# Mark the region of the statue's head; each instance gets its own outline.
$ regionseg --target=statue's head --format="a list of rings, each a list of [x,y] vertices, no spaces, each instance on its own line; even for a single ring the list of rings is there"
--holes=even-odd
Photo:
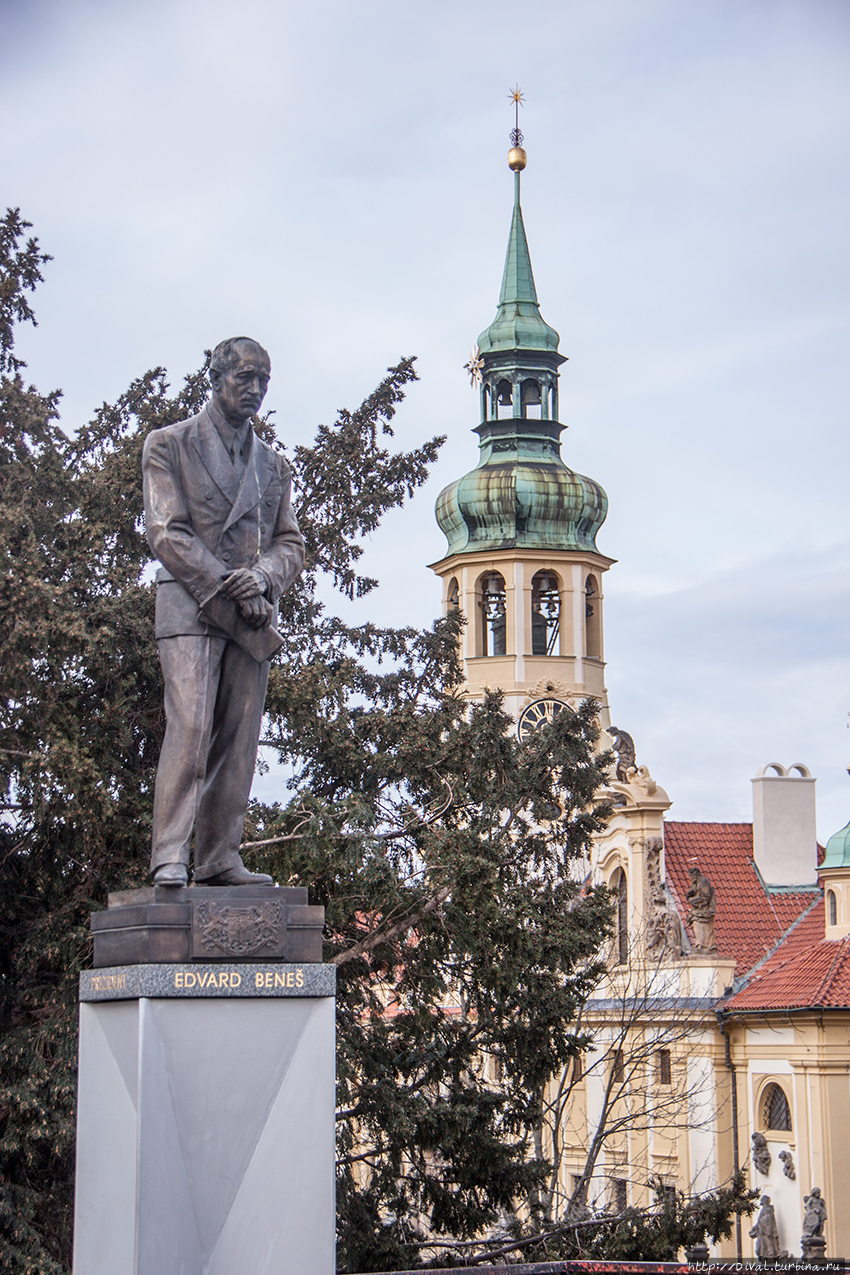
[[[271,369],[269,355],[259,343],[248,337],[237,337],[226,340],[215,347],[211,357],[209,373],[214,401],[231,425],[238,426],[253,417],[260,408],[268,387]]]

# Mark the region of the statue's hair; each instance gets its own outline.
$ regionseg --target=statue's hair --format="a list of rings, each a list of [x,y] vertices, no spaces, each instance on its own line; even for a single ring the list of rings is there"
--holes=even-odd
[[[244,336],[238,336],[219,343],[212,352],[210,363],[210,371],[224,373],[230,370],[238,358],[238,347],[243,344],[249,344],[261,351],[270,362],[268,353],[255,339]]]

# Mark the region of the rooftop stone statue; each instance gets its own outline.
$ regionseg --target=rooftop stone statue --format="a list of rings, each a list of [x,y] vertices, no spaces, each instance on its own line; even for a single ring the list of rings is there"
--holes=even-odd
[[[714,932],[716,909],[716,892],[708,878],[701,874],[697,866],[690,869],[691,884],[686,896],[689,912],[685,922],[693,926],[695,941],[691,950],[693,955],[708,955],[716,953],[717,949]]]

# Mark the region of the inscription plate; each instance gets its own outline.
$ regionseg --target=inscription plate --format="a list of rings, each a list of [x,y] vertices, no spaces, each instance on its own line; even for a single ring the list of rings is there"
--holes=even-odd
[[[243,902],[205,900],[192,902],[192,927],[191,934],[192,958],[215,961],[255,958],[259,960],[284,957],[286,943],[286,912],[284,904],[277,900],[263,901],[256,899]]]
[[[272,965],[257,963],[196,965],[184,964],[144,964],[80,972],[80,1001],[110,1001],[149,998],[272,998],[333,996],[335,992],[336,966],[306,963]]]

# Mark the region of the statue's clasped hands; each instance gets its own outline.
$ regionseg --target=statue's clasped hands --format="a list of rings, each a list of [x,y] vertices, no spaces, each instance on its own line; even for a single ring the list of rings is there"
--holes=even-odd
[[[266,580],[259,572],[246,568],[242,568],[229,573],[224,577],[219,591],[222,596],[230,598],[237,603],[242,617],[250,628],[257,630],[270,627],[273,615],[273,608],[264,596]]]

